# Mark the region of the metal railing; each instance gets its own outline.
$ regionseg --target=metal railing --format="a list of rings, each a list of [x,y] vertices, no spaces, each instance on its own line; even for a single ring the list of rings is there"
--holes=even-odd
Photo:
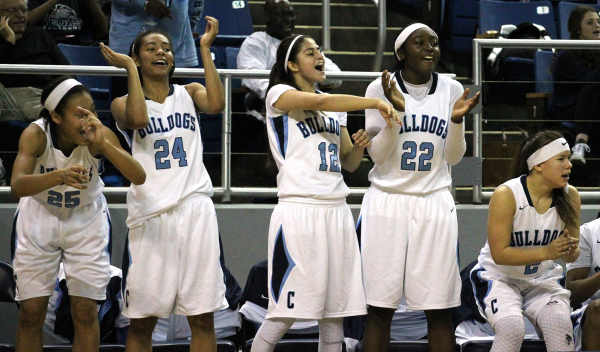
[[[537,49],[598,49],[600,46],[600,41],[596,40],[534,40],[512,39],[473,39],[473,84],[479,86],[483,84],[483,67],[485,58],[482,57],[482,49],[487,48],[514,48]],[[483,118],[482,113],[475,113],[473,117],[473,157],[482,157],[482,124]],[[493,192],[484,192],[480,185],[473,185],[473,203],[481,203],[483,199],[489,199]],[[580,191],[581,201],[600,200],[600,192],[596,191]]]
[[[219,69],[218,72],[224,83],[226,99],[222,122],[221,181],[221,187],[214,187],[215,196],[221,196],[223,202],[230,202],[232,195],[240,196],[273,197],[277,196],[277,188],[245,187],[231,187],[231,142],[232,104],[231,89],[232,79],[249,78],[268,78],[270,71],[266,70],[241,70]],[[66,75],[117,76],[126,76],[126,70],[112,67],[92,66],[58,65],[54,66],[48,65],[18,65],[0,64],[0,74],[43,74]],[[370,81],[381,76],[381,72],[328,72],[327,77],[333,79],[341,79],[345,81]],[[173,77],[204,77],[204,69],[189,69],[177,68],[174,73]],[[120,197],[125,196],[128,188],[124,187],[106,187],[104,193],[108,196]],[[349,196],[360,197],[365,193],[366,188],[352,188]],[[0,197],[10,197],[10,187],[0,187]],[[455,77],[455,74],[444,74],[450,77]]]
[[[387,22],[386,19],[386,0],[377,0],[378,16],[378,36],[373,67],[373,71],[377,72],[381,71],[386,37]],[[331,50],[331,21],[330,0],[323,0],[322,7],[322,26],[323,30],[322,35],[322,50],[326,52]]]

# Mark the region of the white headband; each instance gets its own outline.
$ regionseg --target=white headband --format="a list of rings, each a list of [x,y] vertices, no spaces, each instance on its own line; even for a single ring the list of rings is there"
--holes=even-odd
[[[408,37],[411,34],[415,31],[422,28],[427,28],[431,29],[431,28],[424,24],[420,23],[414,23],[405,28],[396,39],[394,47],[394,52],[397,58],[400,60],[397,53],[398,50],[404,42]]]
[[[538,165],[550,159],[561,152],[570,150],[568,143],[565,138],[559,138],[546,145],[542,147],[536,151],[527,159],[527,163],[529,171],[531,171],[535,165]]]
[[[44,103],[44,107],[51,112],[53,112],[66,93],[74,87],[82,84],[74,79],[67,79],[59,84],[48,96]]]
[[[284,69],[287,74],[288,69],[287,64],[291,50],[297,39],[303,36],[304,35],[297,35],[293,40],[288,48],[285,59],[284,65]]]

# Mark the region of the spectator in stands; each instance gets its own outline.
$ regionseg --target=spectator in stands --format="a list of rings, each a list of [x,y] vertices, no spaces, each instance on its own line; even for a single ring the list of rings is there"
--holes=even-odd
[[[29,0],[27,4],[29,9],[28,20],[28,24],[40,26],[51,34],[55,42],[76,45],[90,45],[97,41],[108,39],[108,24],[105,16],[96,0]]]
[[[27,64],[68,65],[69,63],[48,33],[41,28],[27,26],[28,15],[27,4],[25,0],[0,0],[0,64]],[[2,74],[0,78],[0,121],[14,120],[29,121],[36,120],[42,108],[40,102],[41,90],[52,79],[52,75],[38,74]]]
[[[266,0],[264,9],[264,13],[266,20],[266,32],[255,32],[246,39],[241,46],[237,61],[238,69],[253,70],[271,70],[276,61],[276,52],[278,47],[282,40],[292,34],[295,25],[295,21],[297,14],[288,0]],[[246,106],[249,112],[264,123],[264,118],[259,112],[264,112],[265,106],[265,100],[267,89],[269,83],[269,79],[244,79],[241,83],[252,91],[246,96]],[[319,83],[320,90],[327,90],[341,86],[341,80],[326,80]],[[325,57],[325,71],[340,71],[339,67],[329,59]]]
[[[558,52],[553,72],[555,84],[551,112],[555,120],[596,120],[600,113],[600,50],[577,49],[576,50],[562,50]],[[589,6],[579,6],[571,12],[568,22],[568,28],[571,40],[600,40],[600,18],[597,11]],[[600,130],[598,125],[590,122],[578,121],[576,129],[576,142],[572,150],[571,163],[581,165],[586,163],[585,153],[592,151],[597,153],[600,149],[600,139],[594,140],[595,132]]]
[[[574,337],[576,350],[591,351],[596,351],[600,350],[600,335],[597,333],[600,328],[600,258],[596,254],[596,250],[600,249],[600,218],[580,226],[580,255],[576,261],[567,264],[566,284],[566,288],[571,291],[571,305],[575,310],[571,315],[571,319],[574,323]]]
[[[158,0],[113,0],[109,36],[110,48],[116,52],[127,55],[131,44],[140,31],[156,28],[164,31],[170,35],[174,54],[174,61],[178,67],[193,67],[198,65],[198,60],[192,32],[192,22],[197,22],[202,12],[203,2],[190,0],[176,1],[165,0],[165,2]],[[189,13],[195,14],[193,19]]]

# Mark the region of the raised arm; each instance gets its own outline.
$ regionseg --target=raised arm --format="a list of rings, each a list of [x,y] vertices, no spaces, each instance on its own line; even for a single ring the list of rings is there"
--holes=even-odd
[[[101,43],[101,51],[103,56],[108,63],[118,68],[125,68],[127,72],[128,82],[128,95],[114,99],[111,105],[111,112],[116,121],[119,128],[123,130],[128,129],[134,130],[148,127],[149,121],[145,99],[136,65],[130,57],[126,55],[116,53],[107,46]]]
[[[210,47],[218,33],[218,22],[214,17],[206,16],[207,25],[206,30],[201,39],[201,54],[205,72],[205,76],[206,88],[199,84],[189,84],[186,87],[196,106],[200,108],[203,112],[210,114],[216,114],[222,112],[225,106],[225,101],[224,88],[213,61],[211,57]]]
[[[144,170],[137,160],[136,160],[122,148],[116,135],[108,128],[101,123],[96,116],[86,109],[79,107],[79,112],[86,116],[83,122],[86,135],[90,141],[89,150],[92,155],[102,155],[107,159],[132,183],[136,185],[144,184],[146,178],[146,174]]]
[[[20,138],[19,143],[19,150],[13,167],[11,183],[11,191],[14,196],[19,197],[31,196],[42,192],[46,190],[64,183],[69,186],[79,189],[83,189],[87,188],[84,184],[89,182],[89,169],[80,165],[74,165],[70,167],[41,174],[33,174],[38,157],[44,153],[46,146],[46,134],[36,125],[32,124],[25,129]]]
[[[48,13],[54,8],[56,4],[58,4],[60,0],[49,0],[29,11],[28,10],[27,17],[27,21],[28,25],[36,25],[41,22]]]
[[[399,136],[401,124],[392,124],[391,128],[385,124],[385,120],[379,111],[374,109],[367,109],[365,112],[365,128],[371,139],[370,145],[368,147],[368,152],[375,164],[382,165],[387,161],[395,149]],[[373,98],[386,99],[391,102],[394,108],[400,112],[399,119],[403,119],[405,106],[402,94],[397,90],[395,82],[391,78],[388,72],[384,70],[381,80],[376,80],[371,83],[367,89],[366,96]]]
[[[555,260],[568,253],[571,241],[568,236],[560,236],[548,245],[532,248],[522,248],[510,246],[510,242],[512,230],[513,218],[516,211],[516,202],[511,189],[506,186],[501,186],[496,189],[492,195],[489,206],[487,231],[490,250],[495,263],[499,265],[510,265],[517,266],[533,264],[546,260]]]

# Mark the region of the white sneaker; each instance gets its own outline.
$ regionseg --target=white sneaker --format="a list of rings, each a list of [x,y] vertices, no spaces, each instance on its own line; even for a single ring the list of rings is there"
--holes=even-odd
[[[580,165],[584,165],[586,164],[585,155],[586,152],[590,153],[590,149],[589,146],[585,143],[578,143],[573,146],[572,150],[572,154],[570,158],[571,163],[573,164]]]

